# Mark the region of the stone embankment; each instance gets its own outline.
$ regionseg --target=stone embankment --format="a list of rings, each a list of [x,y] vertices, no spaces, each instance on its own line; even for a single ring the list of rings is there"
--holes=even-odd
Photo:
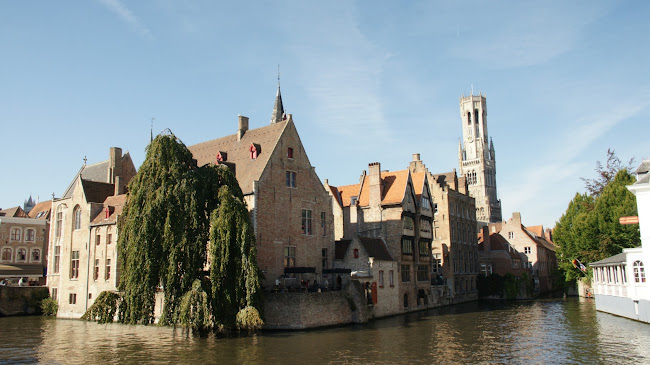
[[[24,315],[37,314],[41,313],[41,303],[44,298],[48,297],[48,291],[47,287],[42,287],[26,286],[22,287],[18,286],[0,286],[0,316],[7,316]]]

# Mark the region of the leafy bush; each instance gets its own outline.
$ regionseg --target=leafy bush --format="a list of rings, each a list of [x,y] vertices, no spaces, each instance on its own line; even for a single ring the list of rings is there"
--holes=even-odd
[[[90,321],[96,321],[99,323],[108,323],[113,322],[121,299],[120,295],[116,293],[107,291],[102,291],[95,301],[81,318]]]
[[[56,315],[58,311],[58,305],[57,301],[51,298],[46,298],[42,300],[41,304],[41,308],[43,315],[50,316],[56,316]]]
[[[256,331],[261,329],[264,323],[260,316],[259,312],[256,308],[251,306],[247,306],[239,311],[236,316],[237,329],[252,332]]]

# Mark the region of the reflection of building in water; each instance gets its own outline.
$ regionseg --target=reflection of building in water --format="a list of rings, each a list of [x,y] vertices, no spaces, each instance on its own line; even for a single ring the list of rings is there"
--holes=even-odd
[[[641,321],[650,323],[650,282],[647,268],[650,261],[650,160],[644,160],[635,172],[637,176],[637,180],[633,185],[626,187],[636,196],[638,216],[629,218],[629,220],[638,222],[633,224],[639,224],[641,240],[641,247],[624,249],[620,254],[589,264],[593,270],[593,285],[597,310]]]

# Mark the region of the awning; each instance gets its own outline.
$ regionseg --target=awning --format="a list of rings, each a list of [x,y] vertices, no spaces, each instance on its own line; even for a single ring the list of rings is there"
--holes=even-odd
[[[331,269],[323,269],[323,274],[349,274],[351,273],[351,269],[341,268],[333,268]]]
[[[315,273],[316,271],[315,267],[285,267],[284,272],[286,274],[292,274],[311,273]]]
[[[33,276],[44,277],[44,269],[43,265],[14,265],[0,264],[0,276],[7,277],[18,277]]]

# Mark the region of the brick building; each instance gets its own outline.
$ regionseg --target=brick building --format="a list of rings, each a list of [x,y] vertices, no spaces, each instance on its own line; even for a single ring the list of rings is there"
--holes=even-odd
[[[479,244],[478,244],[480,268],[480,274],[486,276],[493,274],[503,276],[507,274],[511,274],[520,277],[524,272],[530,274],[530,269],[524,266],[524,262],[528,261],[526,256],[512,247],[506,239],[499,233],[489,233],[488,227],[484,226],[479,234]]]
[[[45,283],[45,256],[47,251],[47,247],[49,222],[47,219],[38,219],[21,216],[17,217],[7,216],[0,216],[0,280],[7,279],[17,279],[10,281],[14,282],[21,278],[27,278],[26,286],[28,282],[43,284]]]
[[[476,278],[479,273],[478,253],[476,228],[477,224],[476,218],[475,199],[469,195],[466,178],[458,177],[455,170],[449,173],[432,174],[421,160],[419,154],[414,154],[413,159],[409,166],[409,170],[415,173],[426,173],[435,213],[433,216],[434,232],[432,243],[433,269],[434,283],[444,283],[449,288],[454,304],[478,299],[478,291],[476,285]]]
[[[258,254],[258,265],[264,275],[263,286],[268,290],[279,279],[286,275],[304,274],[314,280],[321,280],[323,269],[330,268],[334,257],[334,239],[332,203],[310,162],[291,115],[284,112],[279,85],[270,125],[250,130],[248,117],[239,116],[238,133],[194,145],[189,147],[199,166],[210,163],[226,164],[234,171],[248,207],[255,232]]]
[[[48,285],[51,297],[57,300],[59,306],[58,317],[69,318],[79,318],[93,302],[102,290],[117,290],[117,254],[115,248],[117,240],[116,219],[124,202],[126,186],[137,172],[128,152],[123,155],[121,148],[111,147],[109,153],[109,160],[90,165],[84,164],[60,199],[54,199],[52,203],[53,223],[50,228],[50,242],[48,262]],[[108,213],[109,220],[104,221]]]

